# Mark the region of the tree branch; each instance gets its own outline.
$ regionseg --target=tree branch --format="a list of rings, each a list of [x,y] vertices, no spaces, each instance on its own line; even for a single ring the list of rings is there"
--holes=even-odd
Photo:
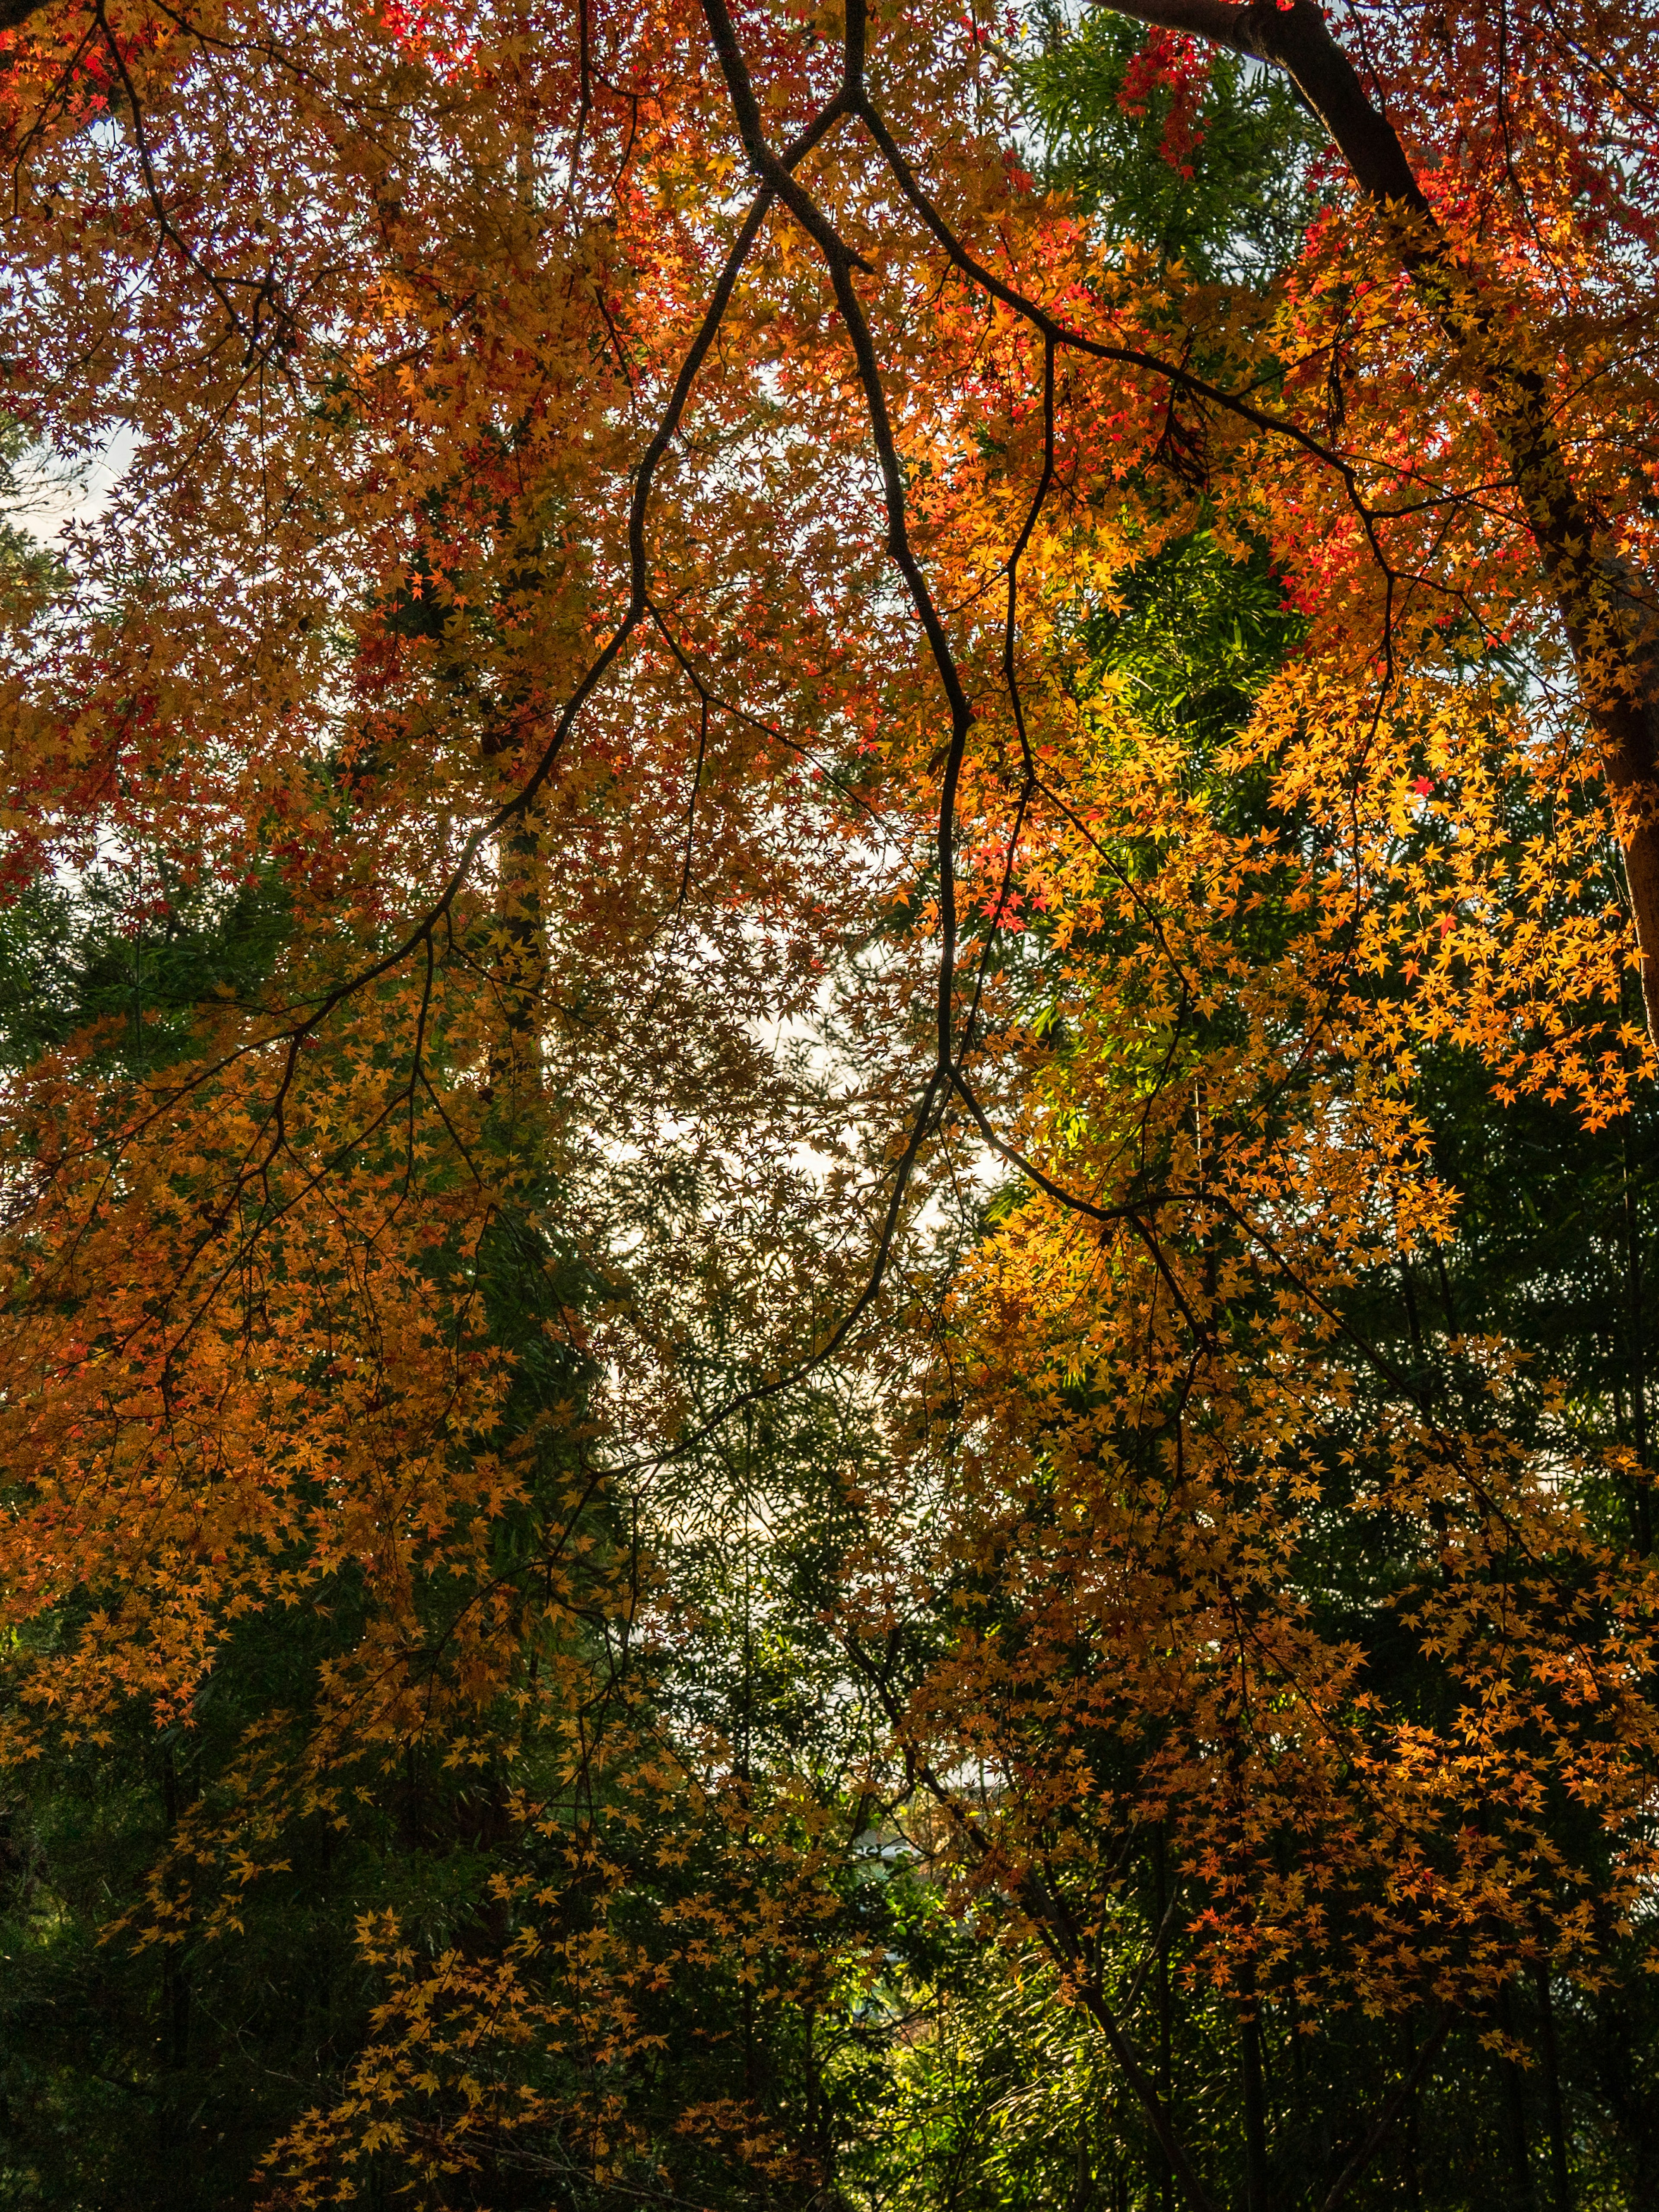
[[[1519,359],[1483,295],[1478,273],[1463,265],[1419,183],[1394,126],[1372,99],[1314,0],[1260,0],[1243,7],[1218,0],[1113,0],[1118,12],[1157,27],[1181,31],[1275,66],[1290,77],[1344,157],[1424,303],[1458,355],[1466,359],[1490,405],[1492,427],[1508,466],[1567,635],[1589,716],[1598,732],[1604,777],[1616,800],[1650,1033],[1659,1043],[1659,669],[1654,612],[1596,542],[1601,535],[1572,479],[1542,375]]]
[[[1341,2171],[1322,2206],[1321,2212],[1334,2212],[1382,2145],[1410,2096],[1416,2091],[1427,2068],[1440,2048],[1451,2025],[1454,2015],[1449,2008],[1444,2011],[1410,2069],[1384,2107],[1368,2136]]]

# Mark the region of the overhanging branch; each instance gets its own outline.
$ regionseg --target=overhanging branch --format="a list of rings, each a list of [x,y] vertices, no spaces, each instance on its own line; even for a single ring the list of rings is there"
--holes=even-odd
[[[1113,0],[1116,11],[1157,27],[1176,30],[1277,67],[1291,79],[1343,156],[1419,296],[1478,383],[1571,647],[1587,708],[1599,738],[1604,777],[1614,797],[1638,950],[1650,1035],[1659,1042],[1659,655],[1651,641],[1653,611],[1632,603],[1629,580],[1613,560],[1571,474],[1546,382],[1536,368],[1517,358],[1475,271],[1462,263],[1421,185],[1392,122],[1373,100],[1313,0],[1261,0],[1240,7],[1218,0]]]

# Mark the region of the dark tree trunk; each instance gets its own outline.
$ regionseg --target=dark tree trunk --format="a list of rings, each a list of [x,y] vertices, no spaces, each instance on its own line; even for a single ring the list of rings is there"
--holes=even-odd
[[[1265,2089],[1261,2057],[1260,2016],[1253,2010],[1240,2021],[1247,2178],[1246,2200],[1247,2212],[1269,2212]]]
[[[1548,1965],[1540,1962],[1536,1970],[1540,2027],[1540,2052],[1546,2094],[1546,2112],[1549,2132],[1553,2212],[1571,2212],[1571,2195],[1566,2130]]]

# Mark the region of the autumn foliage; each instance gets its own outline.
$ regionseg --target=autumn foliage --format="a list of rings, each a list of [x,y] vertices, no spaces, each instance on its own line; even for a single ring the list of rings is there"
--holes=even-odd
[[[1147,0],[1112,67],[1099,144],[1134,142],[1173,213],[1156,233],[1042,149],[1030,27],[915,4],[52,4],[10,16],[0,105],[14,186],[3,289],[4,410],[58,455],[118,454],[112,492],[6,590],[4,886],[27,978],[5,1077],[1,1752],[21,1806],[52,1777],[153,1771],[160,1813],[100,1914],[100,1953],[155,1974],[171,2081],[271,1899],[314,1891],[359,2009],[223,2185],[240,2203],[820,2203],[842,2161],[822,2038],[870,2039],[903,1942],[861,1899],[859,1838],[907,1838],[932,1942],[1012,1961],[1106,2068],[1144,2203],[1387,2202],[1412,2108],[1453,2048],[1516,2081],[1537,2060],[1517,2006],[1593,2007],[1641,1981],[1659,1730],[1641,1274],[1659,953],[1655,21],[1638,9],[1357,6],[1332,31],[1310,1]],[[1524,1126],[1623,1164],[1620,1378],[1575,1379],[1471,1268],[1483,1163]],[[1181,241],[1250,90],[1241,53],[1297,82],[1289,254]],[[1334,2142],[1276,2149],[1269,2051],[1364,2030],[1363,2095]],[[1212,2144],[1170,2052],[1181,2006],[1239,2085],[1237,2140]]]

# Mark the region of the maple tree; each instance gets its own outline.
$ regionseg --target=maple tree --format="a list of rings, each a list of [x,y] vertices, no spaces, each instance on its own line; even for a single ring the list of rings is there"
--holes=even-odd
[[[1122,2106],[1119,2181],[1189,2203],[1346,2202],[1387,2180],[1426,2084],[1455,2050],[1517,2084],[1558,2002],[1586,2019],[1638,1979],[1656,1741],[1641,1249],[1659,904],[1653,717],[1652,146],[1645,18],[1358,8],[1334,38],[1316,8],[1160,0],[1010,56],[1000,19],[902,7],[52,4],[7,10],[6,409],[64,454],[130,449],[107,506],[6,590],[10,1051],[4,1319],[8,1770],[44,1804],[102,1807],[73,1880],[83,1923],[118,1830],[124,1874],[97,1969],[165,2021],[159,2170],[191,2136],[191,2055],[252,1948],[326,1992],[283,2028],[291,2089],[214,2156],[272,2203],[811,2196],[844,2149],[1036,1995],[1040,2026]],[[1617,1191],[1627,1214],[1624,1333],[1560,1365],[1480,1238],[1481,1154],[1522,1128]],[[1276,2133],[1272,2065],[1316,2034],[1324,2076]],[[955,1990],[916,2057],[890,2030],[920,1988]],[[1215,2126],[1176,2079],[1179,2051],[1234,2087]],[[900,1832],[929,1875],[871,1878]],[[1301,106],[1228,58],[1283,70]]]

